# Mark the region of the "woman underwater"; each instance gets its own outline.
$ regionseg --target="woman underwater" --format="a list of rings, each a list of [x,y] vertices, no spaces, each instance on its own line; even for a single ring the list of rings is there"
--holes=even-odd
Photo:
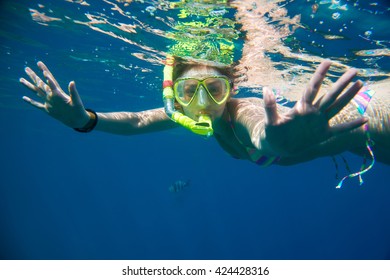
[[[362,117],[350,101],[362,90],[363,84],[360,80],[345,90],[357,73],[356,69],[351,69],[341,76],[328,92],[316,100],[322,82],[331,64],[331,61],[324,61],[317,69],[311,80],[304,90],[301,98],[293,108],[287,108],[276,104],[274,95],[269,88],[264,88],[264,100],[257,98],[233,98],[234,92],[230,84],[230,78],[224,69],[206,65],[186,65],[174,80],[175,97],[185,115],[195,119],[202,115],[207,115],[211,118],[215,137],[222,147],[234,157],[250,159],[247,146],[268,157],[278,157],[276,164],[293,164],[323,156],[332,155],[348,150],[361,154],[364,150],[365,142],[364,123],[368,123],[372,140],[376,143],[375,148],[381,151],[377,159],[390,165],[389,148],[389,105],[385,103],[385,86],[378,85],[373,87],[376,92],[367,107],[366,117]],[[98,113],[86,111],[73,81],[69,83],[69,95],[63,91],[51,72],[43,63],[39,61],[38,66],[47,82],[45,82],[33,71],[28,66],[25,70],[32,82],[21,77],[20,82],[39,96],[44,102],[40,103],[24,96],[24,100],[70,127],[87,132],[93,129],[110,133],[128,135],[159,131],[179,126],[170,120],[163,108],[154,109],[140,112],[126,112]],[[347,109],[343,115],[339,113],[346,105]]]
[[[360,155],[367,155],[371,150],[371,143],[376,143],[373,147],[377,160],[390,165],[390,125],[389,116],[390,108],[389,81],[366,86],[360,80],[352,82],[357,74],[357,69],[349,69],[324,93],[320,93],[320,88],[332,62],[325,59],[317,68],[309,83],[301,89],[302,95],[293,108],[285,107],[277,103],[272,90],[266,87],[263,90],[263,98],[235,98],[233,69],[204,61],[183,59],[171,57],[167,61],[168,72],[171,71],[164,80],[164,87],[170,89],[174,98],[174,108],[159,108],[138,112],[117,112],[103,113],[85,109],[74,81],[70,82],[68,88],[69,94],[63,91],[54,76],[42,62],[38,62],[38,67],[42,72],[44,81],[28,66],[25,71],[32,81],[21,78],[20,82],[39,96],[41,103],[25,96],[25,101],[68,126],[82,132],[96,130],[115,134],[130,135],[160,131],[181,126],[176,122],[172,121],[169,110],[179,113],[196,122],[204,117],[211,122],[212,132],[221,147],[235,158],[246,159],[264,166],[272,164],[290,165],[311,160],[320,157],[334,155],[347,150]]]

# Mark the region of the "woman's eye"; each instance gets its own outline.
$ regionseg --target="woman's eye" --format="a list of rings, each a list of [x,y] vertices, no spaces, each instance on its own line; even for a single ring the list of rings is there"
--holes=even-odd
[[[196,88],[193,86],[188,86],[190,87],[186,87],[185,90],[186,94],[193,94]]]
[[[219,81],[215,81],[213,82],[209,82],[207,85],[207,87],[209,91],[212,95],[217,95],[222,93],[222,86],[220,82]]]
[[[186,85],[184,89],[185,93],[185,94],[189,95],[193,95],[195,93],[197,85],[193,84],[188,84],[190,85]]]
[[[218,94],[219,92],[219,87],[218,87],[214,85],[209,85],[208,88],[210,92],[210,93],[214,94]]]

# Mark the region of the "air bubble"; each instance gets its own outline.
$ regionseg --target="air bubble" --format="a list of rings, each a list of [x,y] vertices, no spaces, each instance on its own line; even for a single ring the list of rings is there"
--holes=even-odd
[[[152,16],[154,16],[154,11],[155,13],[156,9],[154,6],[150,6],[146,7],[145,11],[147,12]]]
[[[371,36],[372,35],[372,31],[366,31],[364,34],[367,38]]]
[[[339,19],[341,15],[341,14],[337,12],[332,14],[332,18],[335,20]]]

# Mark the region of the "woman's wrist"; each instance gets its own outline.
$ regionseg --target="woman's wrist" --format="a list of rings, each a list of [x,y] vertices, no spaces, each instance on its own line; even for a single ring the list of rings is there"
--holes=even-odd
[[[280,157],[281,153],[279,152],[274,149],[266,138],[266,136],[265,131],[262,131],[260,136],[259,147],[264,154],[265,155],[269,157]]]
[[[74,128],[74,130],[80,132],[85,133],[90,132],[95,128],[98,121],[98,116],[96,112],[90,109],[84,109],[86,110],[89,117],[89,121],[83,127],[79,128]]]

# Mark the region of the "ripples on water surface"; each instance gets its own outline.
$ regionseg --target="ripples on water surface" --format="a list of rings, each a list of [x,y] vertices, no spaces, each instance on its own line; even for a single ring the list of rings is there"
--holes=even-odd
[[[283,81],[290,85],[292,91],[299,84],[307,81],[314,68],[313,62],[318,62],[324,57],[333,59],[336,63],[332,74],[345,70],[344,65],[360,68],[361,78],[374,81],[388,77],[389,63],[389,8],[384,1],[371,2],[363,1],[261,1],[232,1],[231,6],[238,7],[239,12],[220,1],[189,1],[183,2],[154,1],[36,1],[6,2],[1,5],[9,13],[3,20],[6,29],[1,33],[5,39],[2,50],[8,56],[19,54],[28,65],[34,62],[27,52],[23,57],[23,49],[7,44],[7,40],[20,43],[35,50],[35,60],[46,60],[42,53],[58,56],[58,60],[67,61],[76,60],[80,68],[98,65],[119,85],[110,92],[114,94],[120,93],[121,84],[135,83],[147,92],[134,94],[122,93],[141,99],[150,92],[159,92],[161,80],[161,64],[167,51],[175,51],[177,45],[182,42],[190,42],[193,48],[183,52],[183,48],[176,53],[203,58],[212,57],[221,59],[223,50],[220,42],[225,42],[225,48],[231,48],[231,61],[242,60],[238,70],[245,77],[238,80],[239,85],[248,87],[277,84]],[[243,41],[252,35],[256,39],[254,45],[243,51]],[[150,94],[154,97],[147,101],[158,107],[159,94]],[[16,33],[28,25],[30,32],[21,37]],[[272,73],[272,81],[269,74],[263,73]],[[89,95],[89,99],[97,98]],[[92,81],[96,75],[91,75]]]

